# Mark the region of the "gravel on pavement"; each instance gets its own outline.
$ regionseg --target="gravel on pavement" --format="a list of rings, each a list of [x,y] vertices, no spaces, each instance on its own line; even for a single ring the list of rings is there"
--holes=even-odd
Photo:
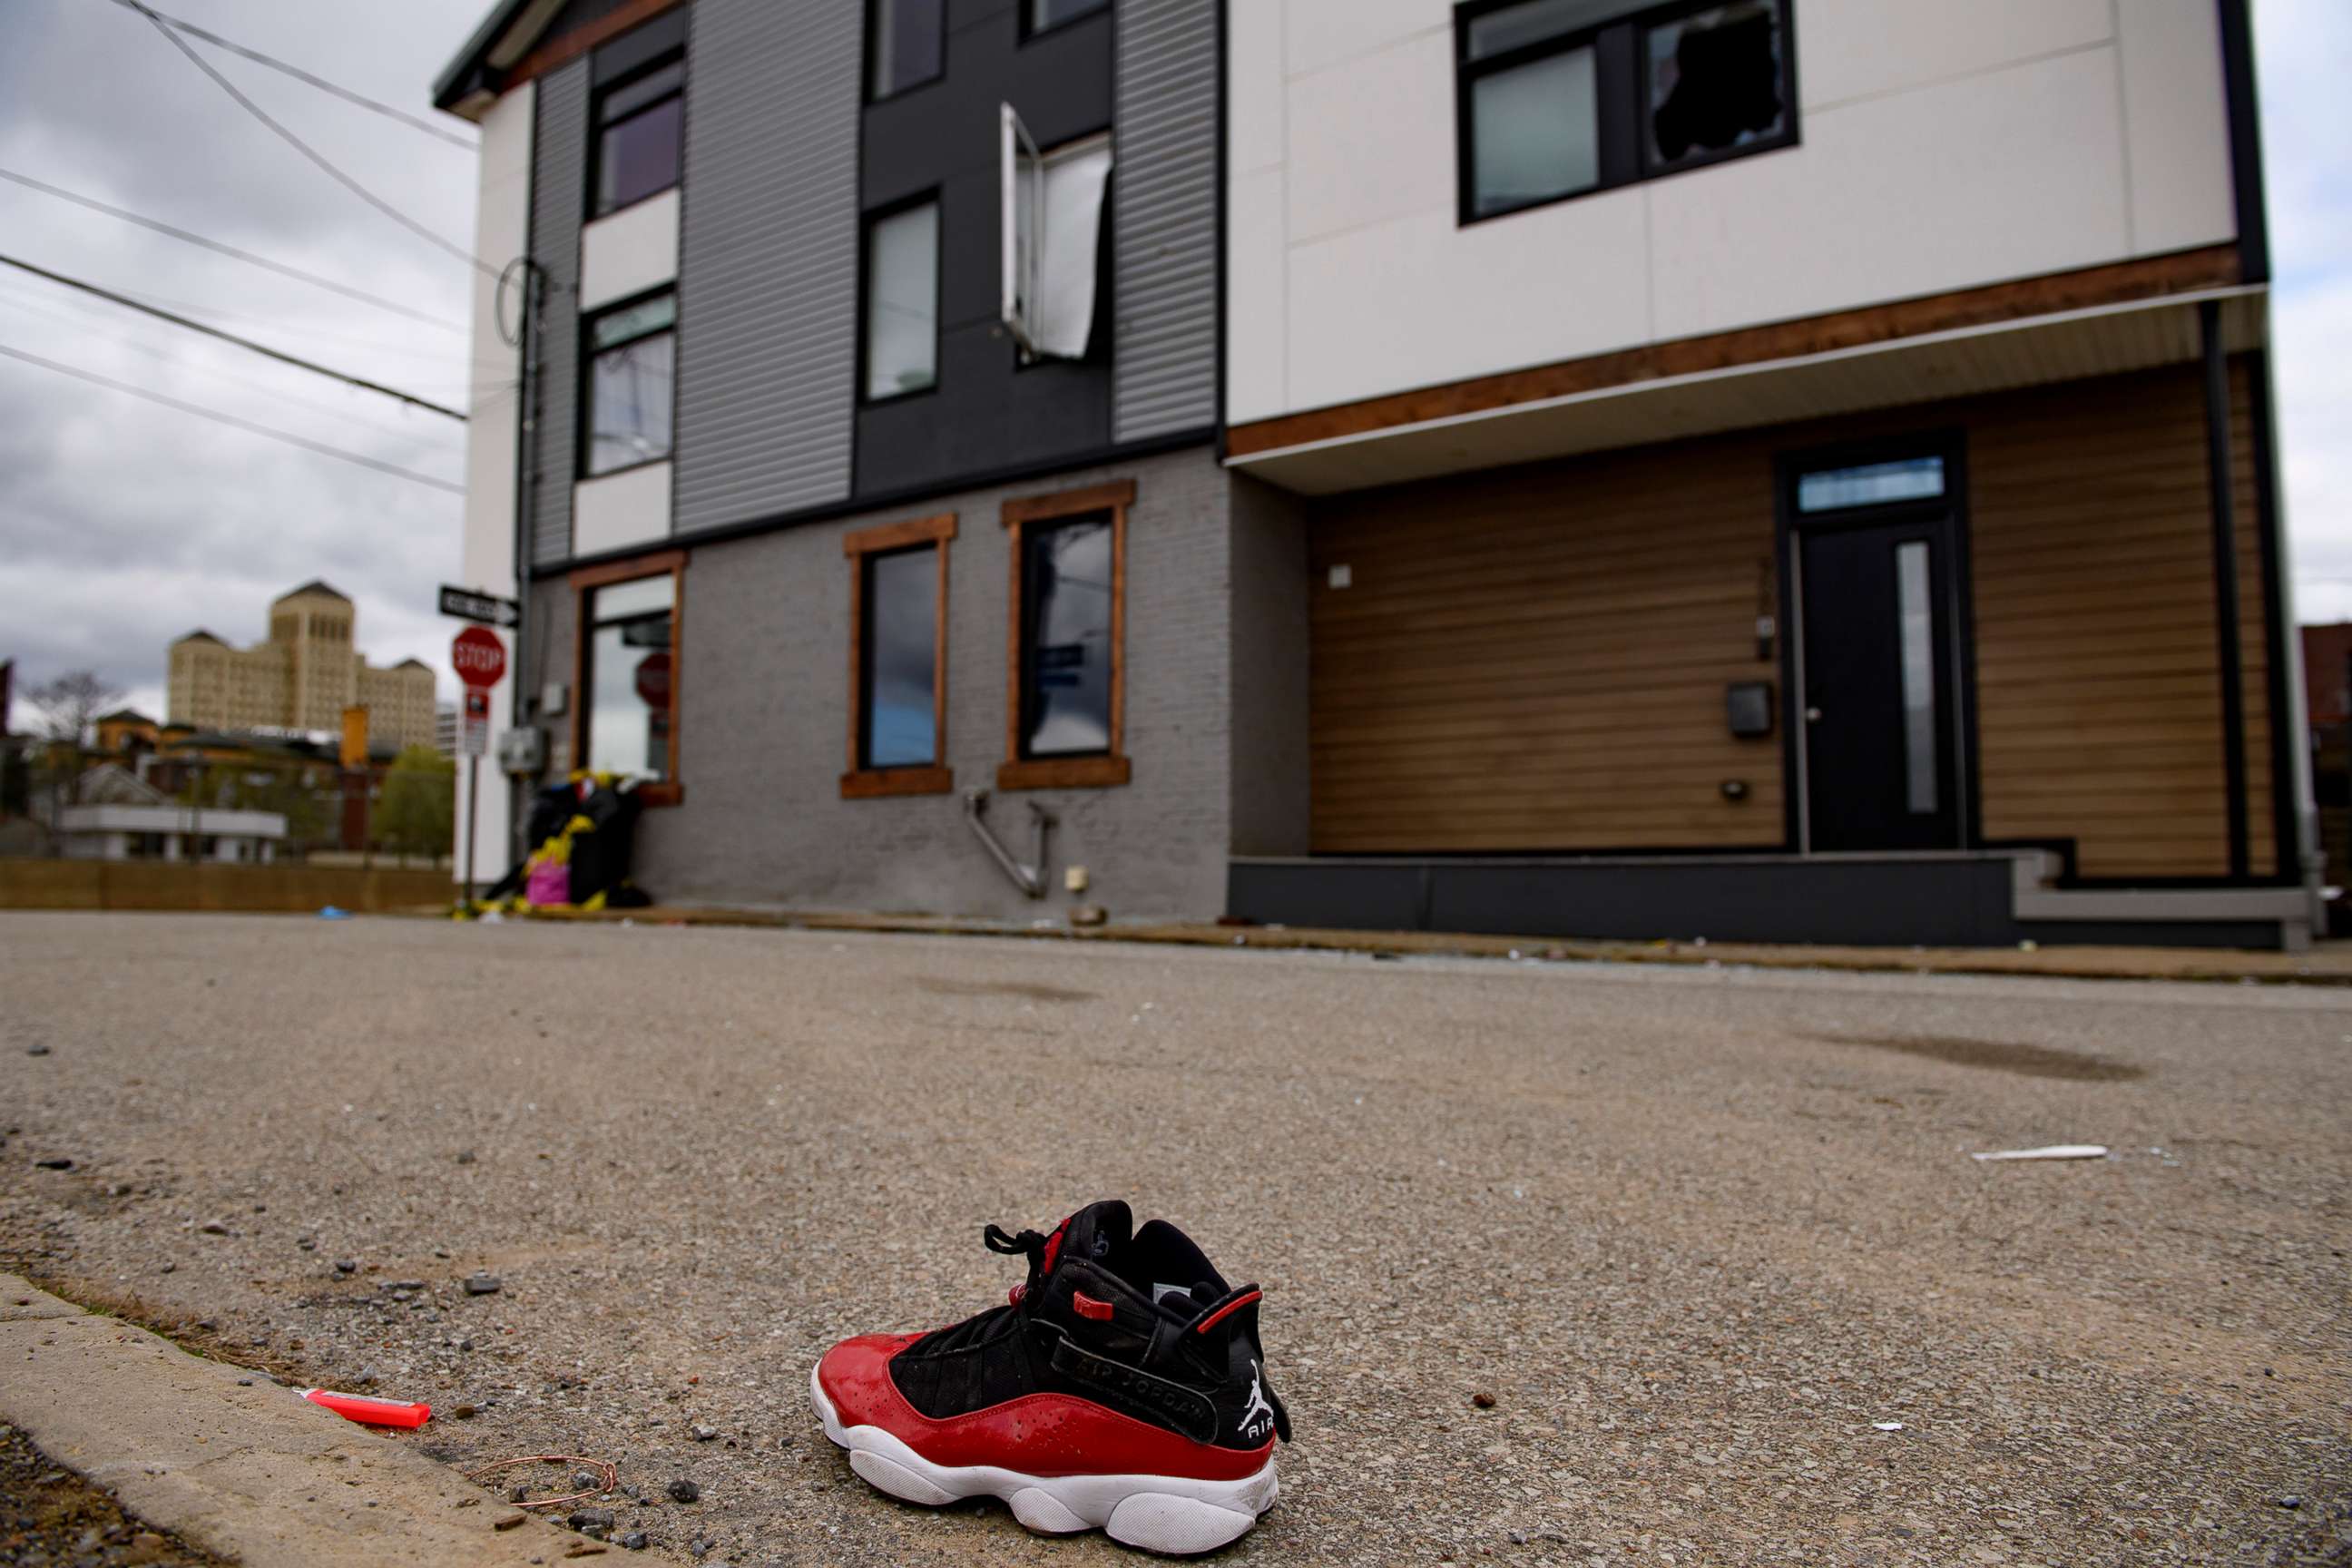
[[[434,1405],[432,1423],[396,1440],[462,1466],[543,1452],[613,1461],[621,1489],[580,1506],[614,1550],[712,1564],[1132,1563],[1107,1541],[1034,1539],[992,1503],[931,1511],[885,1500],[854,1479],[806,1407],[808,1366],[843,1334],[940,1325],[1002,1300],[1014,1273],[979,1245],[983,1223],[1039,1226],[1113,1194],[1185,1227],[1231,1278],[1263,1283],[1269,1373],[1297,1418],[1278,1504],[1225,1561],[1352,1563],[2074,1564],[2352,1563],[2352,1006],[2335,990],[1601,965],[762,931],[6,912],[0,937],[0,1266],[286,1379]],[[2081,1142],[2111,1147],[2100,1161],[1978,1163],[1969,1152]],[[495,1477],[539,1497],[572,1488],[568,1469]]]

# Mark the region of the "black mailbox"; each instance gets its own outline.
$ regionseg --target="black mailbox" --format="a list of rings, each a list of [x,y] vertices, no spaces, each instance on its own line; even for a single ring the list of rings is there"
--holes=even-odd
[[[1759,738],[1770,735],[1773,726],[1773,685],[1768,681],[1731,683],[1727,689],[1727,720],[1730,733],[1737,738]]]

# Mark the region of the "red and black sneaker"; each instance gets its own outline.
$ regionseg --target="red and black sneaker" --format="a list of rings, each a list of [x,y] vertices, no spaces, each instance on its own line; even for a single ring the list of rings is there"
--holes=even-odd
[[[837,1343],[811,1372],[811,1397],[828,1437],[850,1451],[850,1466],[871,1485],[898,1498],[931,1506],[994,1495],[1031,1531],[1059,1534],[1100,1528],[1123,1543],[1171,1554],[1210,1551],[1240,1537],[1276,1499],[1274,1439],[1290,1439],[1288,1415],[1265,1377],[1255,1285],[1228,1286],[1197,1247],[1172,1226],[1156,1219],[1134,1232],[1129,1205],[1113,1199],[1079,1210],[1048,1236],[986,1227],[991,1250],[1027,1256],[1030,1272],[1006,1304],[929,1334],[865,1335]]]

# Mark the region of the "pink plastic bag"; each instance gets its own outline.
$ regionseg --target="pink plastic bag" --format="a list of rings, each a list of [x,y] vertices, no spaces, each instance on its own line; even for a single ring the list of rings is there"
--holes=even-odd
[[[525,886],[526,900],[533,906],[562,905],[570,903],[570,872],[568,862],[550,858],[534,864],[530,868]]]

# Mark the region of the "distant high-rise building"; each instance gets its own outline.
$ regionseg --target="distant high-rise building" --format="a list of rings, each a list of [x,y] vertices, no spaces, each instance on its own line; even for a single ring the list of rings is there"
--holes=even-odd
[[[436,717],[436,748],[445,755],[455,756],[457,751],[459,722],[457,705],[444,703],[437,706]]]
[[[216,729],[339,731],[344,708],[356,705],[369,709],[371,740],[399,745],[437,743],[436,677],[428,667],[412,658],[388,668],[372,666],[352,648],[356,609],[349,597],[315,579],[272,602],[268,641],[242,650],[199,628],[171,645],[168,688],[169,721]]]

